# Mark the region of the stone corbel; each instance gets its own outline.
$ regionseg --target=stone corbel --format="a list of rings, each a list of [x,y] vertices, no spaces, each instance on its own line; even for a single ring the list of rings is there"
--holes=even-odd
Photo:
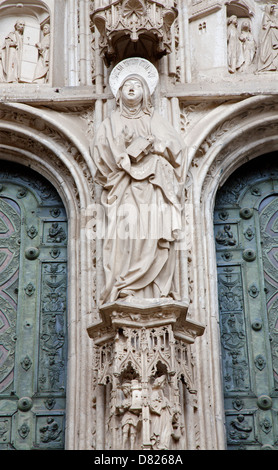
[[[140,43],[141,51],[145,51],[149,59],[158,59],[171,52],[171,45],[172,41],[170,31],[172,25],[178,14],[177,8],[175,6],[176,2],[173,0],[169,0],[166,6],[155,0],[117,0],[91,11],[91,17],[92,23],[96,26],[100,34],[99,46],[101,55],[108,67],[112,62],[116,63],[126,57],[121,57],[121,51],[128,51],[132,53],[132,43]]]
[[[204,333],[204,326],[187,318],[188,302],[179,302],[169,299],[155,299],[143,300],[141,304],[137,298],[137,303],[118,301],[102,305],[99,309],[101,320],[88,328],[88,334],[94,341],[95,350],[96,392],[96,404],[97,426],[103,427],[104,422],[108,423],[109,433],[100,432],[97,442],[97,449],[132,449],[136,448],[149,449],[168,448],[168,445],[179,445],[183,448],[183,436],[186,417],[184,413],[185,400],[194,404],[196,400],[196,388],[194,384],[194,366],[191,359],[190,347],[197,337]],[[168,403],[168,417],[165,425],[169,428],[168,444],[162,443],[161,422],[156,424],[155,418],[158,395]],[[134,427],[128,439],[124,432],[128,423]],[[138,424],[142,423],[142,429]]]

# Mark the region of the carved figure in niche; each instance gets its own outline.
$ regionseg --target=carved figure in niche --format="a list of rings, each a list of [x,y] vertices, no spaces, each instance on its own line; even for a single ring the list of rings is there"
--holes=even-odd
[[[165,374],[161,376],[156,378],[152,386],[151,401],[150,405],[151,419],[151,440],[153,449],[162,450],[169,449],[171,438],[173,432],[171,406],[169,401],[166,397],[164,393],[164,389],[165,383],[167,378]]]
[[[92,155],[97,169],[95,177],[96,181],[103,186],[102,201],[108,221],[108,233],[103,244],[103,259],[105,279],[105,286],[101,296],[101,302],[115,301],[120,298],[159,298],[166,297],[179,298],[179,293],[174,281],[175,263],[175,241],[180,236],[181,224],[180,186],[183,180],[184,172],[183,168],[184,160],[182,140],[171,125],[154,111],[151,102],[151,95],[157,83],[158,75],[154,66],[146,60],[133,58],[124,61],[116,66],[110,77],[110,84],[116,97],[117,109],[100,125],[92,149]]]
[[[3,72],[1,73],[3,81],[10,83],[14,83],[20,81],[21,71],[22,52],[23,44],[23,36],[25,25],[24,19],[18,19],[14,27],[14,31],[10,32],[5,39],[2,49],[1,53],[2,63]]]
[[[228,20],[227,37],[227,51],[228,69],[230,73],[235,73],[239,69],[243,62],[243,58],[241,52],[238,30],[238,20],[236,15],[232,15]]]
[[[241,44],[241,55],[243,62],[240,68],[240,71],[252,71],[252,66],[254,62],[255,57],[257,48],[257,46],[251,31],[251,24],[249,20],[247,20],[242,22],[241,29],[241,33],[239,37],[239,40]]]
[[[278,64],[278,29],[277,6],[275,5],[266,5],[264,14],[262,22],[262,29],[260,41],[261,46],[260,50],[258,67],[258,71],[273,71],[277,70]]]
[[[43,35],[42,42],[34,44],[38,50],[38,62],[35,70],[34,77],[33,81],[37,83],[47,83],[49,78],[49,74],[50,52],[50,24],[45,24],[42,29]]]
[[[224,230],[219,230],[216,236],[216,242],[221,245],[226,246],[233,246],[237,243],[231,230],[231,226],[228,224],[226,224],[223,229]]]
[[[122,437],[123,449],[128,450],[134,450],[135,446],[136,437],[138,432],[138,428],[140,423],[142,406],[138,380],[134,380],[130,382],[125,382],[121,387],[122,393],[123,391],[124,398],[117,410],[119,414],[124,414],[121,421],[122,433]],[[139,396],[136,396],[136,391],[138,392]]]

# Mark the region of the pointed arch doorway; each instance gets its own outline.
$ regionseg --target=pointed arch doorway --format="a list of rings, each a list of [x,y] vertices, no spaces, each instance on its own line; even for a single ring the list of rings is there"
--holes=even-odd
[[[67,346],[66,322],[67,286],[67,217],[62,201],[53,186],[42,176],[26,167],[1,160],[0,175],[0,450],[14,449],[19,450],[39,449],[48,450],[64,448]]]
[[[263,449],[278,450],[278,224],[278,152],[274,152],[246,163],[232,174],[217,194],[214,215],[214,224],[218,279],[219,315],[220,331],[227,448],[234,450],[238,449],[255,450]]]

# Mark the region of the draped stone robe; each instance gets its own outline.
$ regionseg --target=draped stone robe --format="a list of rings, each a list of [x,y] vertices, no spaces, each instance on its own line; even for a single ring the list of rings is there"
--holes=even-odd
[[[108,229],[103,244],[103,260],[105,283],[101,298],[101,302],[111,302],[130,295],[139,298],[152,298],[171,297],[179,300],[179,293],[174,283],[176,262],[175,238],[182,228],[180,194],[183,178],[184,157],[182,140],[171,125],[156,112],[149,114],[143,112],[136,118],[124,117],[118,109],[105,119],[98,130],[92,150],[94,161],[97,169],[95,180],[103,186],[102,201],[108,221]],[[138,136],[146,138],[152,136],[155,150],[150,151],[138,162],[131,161],[126,150],[127,145]],[[146,210],[150,209],[150,217],[146,217]],[[118,217],[114,217],[117,211]]]
[[[271,13],[271,5],[267,5],[266,8],[262,23],[262,31],[260,41],[260,52],[258,64],[258,71],[273,71],[277,70],[278,66],[278,19],[274,13]]]
[[[5,39],[4,44],[2,48],[2,64],[5,80],[6,82],[11,83],[20,81],[21,71],[22,52],[23,44],[23,35],[16,30],[9,33]]]

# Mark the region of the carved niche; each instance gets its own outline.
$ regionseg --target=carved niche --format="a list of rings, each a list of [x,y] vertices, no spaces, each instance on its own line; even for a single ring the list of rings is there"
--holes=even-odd
[[[227,3],[227,57],[228,71],[232,74],[236,72],[253,72],[256,70],[257,52],[258,46],[253,34],[252,19],[254,15],[247,4],[243,1],[239,2],[236,0],[232,0]]]
[[[151,60],[152,58],[158,59],[172,51],[171,50],[172,41],[171,34],[171,27],[178,14],[175,0],[169,0],[163,3],[155,0],[118,0],[110,2],[108,6],[106,0],[101,0],[102,6],[92,11],[91,17],[92,23],[96,26],[100,33],[100,38],[99,43],[101,55],[108,67],[112,62],[117,63],[124,58],[134,56],[141,56]]]
[[[31,2],[25,1],[25,2],[16,4],[9,2],[3,2],[0,8],[0,83],[14,84],[17,83],[49,83],[50,51],[50,15],[48,10],[45,5],[38,1]]]

